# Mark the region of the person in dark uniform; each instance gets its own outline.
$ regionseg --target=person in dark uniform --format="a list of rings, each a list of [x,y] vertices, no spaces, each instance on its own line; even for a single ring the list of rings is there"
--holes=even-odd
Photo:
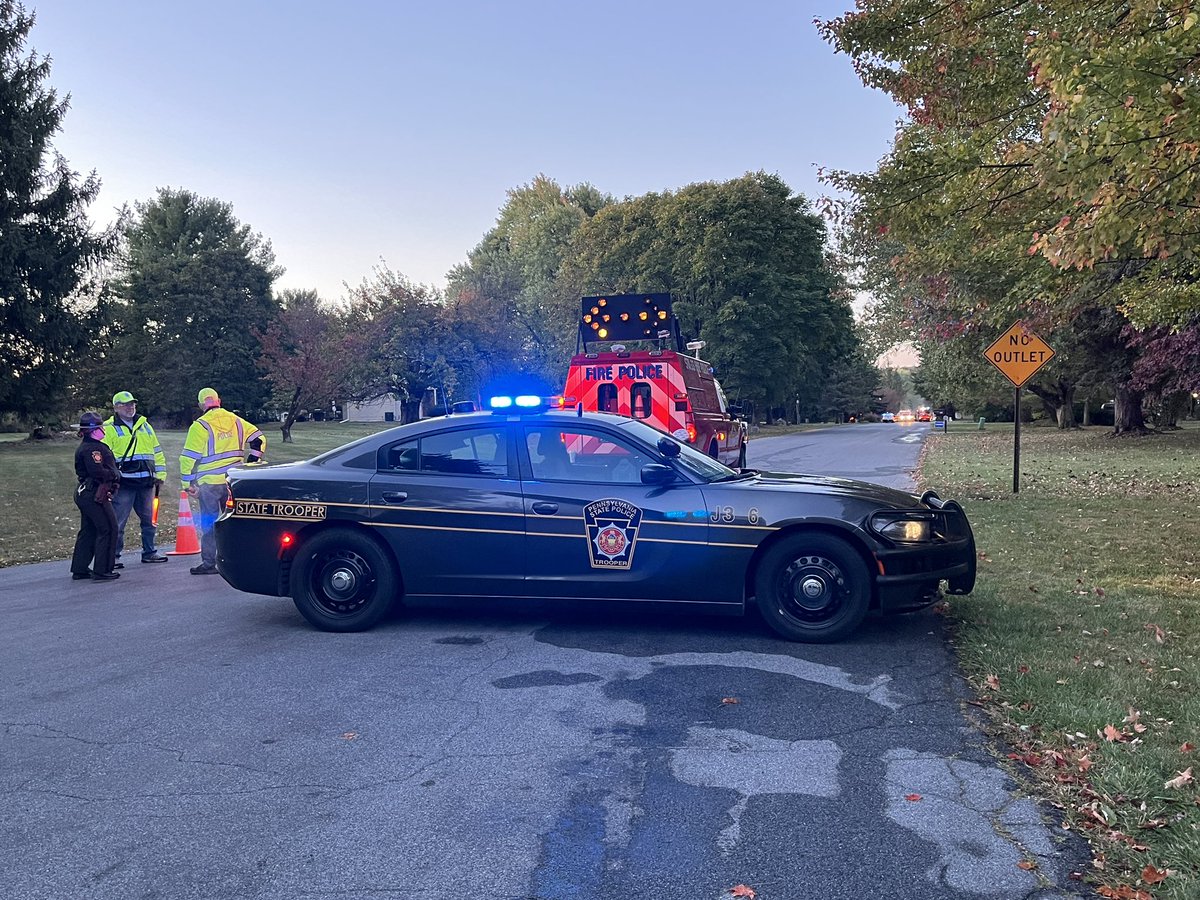
[[[104,442],[103,419],[95,413],[85,412],[80,416],[79,429],[81,439],[74,462],[78,483],[74,498],[81,515],[81,525],[76,540],[71,563],[72,579],[77,580],[88,579],[100,581],[110,581],[121,577],[115,570],[117,524],[111,498],[118,490],[120,475],[115,458],[110,448]]]

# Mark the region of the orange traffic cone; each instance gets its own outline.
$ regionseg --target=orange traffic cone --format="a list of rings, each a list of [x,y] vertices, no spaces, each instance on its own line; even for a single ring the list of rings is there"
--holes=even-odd
[[[180,491],[180,504],[175,549],[166,552],[166,556],[183,555],[192,555],[202,552],[192,518],[188,496],[186,491]]]

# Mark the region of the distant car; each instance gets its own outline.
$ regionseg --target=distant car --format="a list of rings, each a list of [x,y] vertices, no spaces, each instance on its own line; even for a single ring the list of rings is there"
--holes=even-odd
[[[887,423],[895,423],[895,415],[889,411],[885,412],[881,415],[881,421]]]
[[[970,593],[976,579],[976,553],[970,525],[959,504],[926,490],[921,496],[848,479],[732,470],[701,452],[636,420],[615,415],[548,409],[535,398],[496,398],[497,413],[453,413],[374,434],[300,464],[236,468],[228,475],[232,498],[216,525],[218,571],[233,587],[244,592],[291,597],[300,613],[318,629],[343,632],[370,629],[403,598],[494,597],[678,602],[738,614],[755,602],[767,623],[786,639],[816,642],[839,640],[853,632],[870,609],[885,612],[919,609],[937,600],[943,581],[951,593]]]
[[[922,422],[930,422],[932,418],[931,410],[927,409],[920,409],[917,414],[917,421]]]
[[[896,421],[901,422],[910,422],[915,421],[915,417],[913,411],[910,409],[901,409],[896,415]]]

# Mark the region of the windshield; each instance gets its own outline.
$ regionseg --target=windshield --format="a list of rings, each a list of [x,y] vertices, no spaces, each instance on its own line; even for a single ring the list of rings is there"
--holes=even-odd
[[[680,447],[679,455],[673,459],[674,463],[687,472],[707,483],[723,480],[728,480],[739,477],[738,473],[686,444],[641,422],[630,420],[620,426],[635,435],[639,439],[655,447],[659,440],[665,438]]]

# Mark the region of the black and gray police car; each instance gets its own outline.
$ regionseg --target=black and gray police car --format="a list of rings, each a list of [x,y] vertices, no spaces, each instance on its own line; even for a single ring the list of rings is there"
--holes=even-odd
[[[493,411],[450,415],[392,428],[301,463],[234,470],[229,475],[232,498],[216,526],[219,572],[242,592],[291,597],[301,614],[318,629],[353,632],[373,627],[403,598],[478,597],[660,601],[740,614],[752,599],[770,626],[787,639],[815,642],[837,641],[853,631],[872,608],[884,612],[918,609],[936,600],[943,580],[951,593],[969,593],[975,582],[976,556],[972,531],[961,507],[928,491],[920,497],[881,486],[837,478],[733,470],[638,421],[612,415],[550,408],[540,397],[495,398]]]

